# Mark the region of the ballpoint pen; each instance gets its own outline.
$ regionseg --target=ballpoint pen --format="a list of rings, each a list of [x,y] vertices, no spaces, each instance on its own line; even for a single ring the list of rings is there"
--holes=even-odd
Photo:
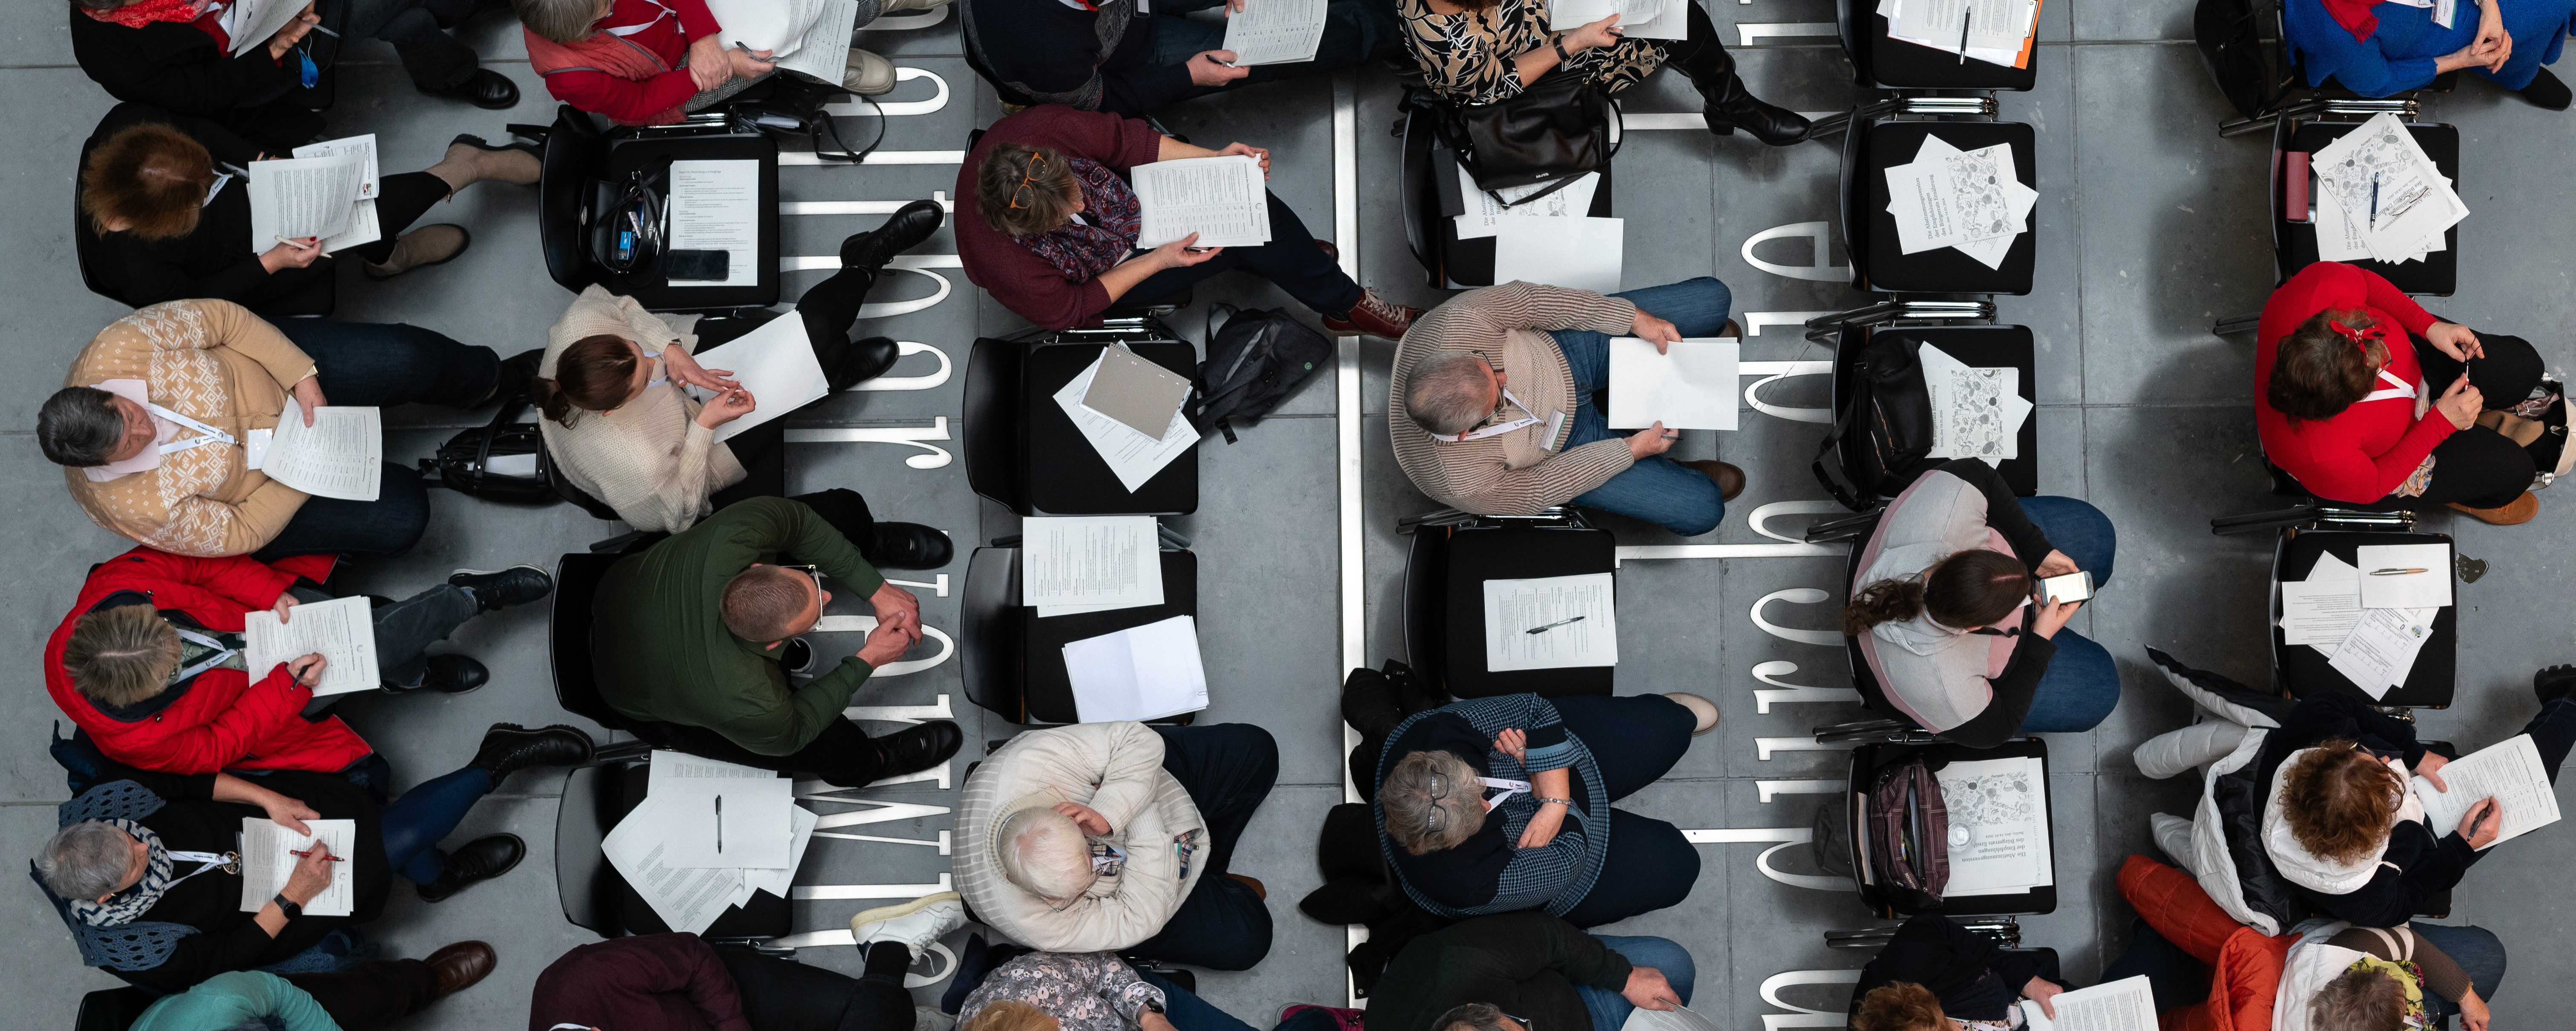
[[[2375,231],[2381,180],[2381,173],[2374,172],[2369,215],[2369,225],[2371,230]]]
[[[312,853],[307,850],[290,850],[289,854],[300,858],[305,857],[309,857]],[[345,861],[345,857],[335,856],[326,856],[327,860],[335,862]]]
[[[1958,63],[1963,66],[1966,58],[1966,50],[1973,18],[1973,2],[1965,7],[1963,15],[1963,24],[1960,45],[1960,54]]]
[[[1585,619],[1587,617],[1580,615],[1527,630],[1526,634],[1534,635],[1565,625]]]
[[[2386,568],[2374,570],[2370,575],[2376,576],[2421,574],[2429,572],[2429,568],[2419,567],[2410,568]]]
[[[717,795],[713,801],[715,821],[715,839],[716,849],[719,854],[723,853],[722,830],[722,795]]]

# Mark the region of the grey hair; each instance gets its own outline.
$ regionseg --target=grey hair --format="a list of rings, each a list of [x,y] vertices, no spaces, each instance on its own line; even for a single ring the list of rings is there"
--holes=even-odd
[[[114,395],[94,387],[65,387],[48,398],[40,408],[37,435],[41,452],[55,464],[72,467],[91,467],[105,465],[123,442],[126,429],[124,418],[112,404]]]
[[[1034,807],[1014,812],[1000,822],[994,832],[997,858],[1005,878],[1015,885],[1050,902],[1062,902],[1079,896],[1096,878],[1086,837],[1073,819],[1048,807]]]
[[[1506,1015],[1498,1006],[1487,1003],[1465,1003],[1449,1009],[1432,1022],[1430,1031],[1512,1031]]]
[[[120,891],[131,864],[131,836],[109,823],[90,819],[62,829],[47,841],[34,861],[40,878],[47,889],[66,900],[91,900]]]
[[[543,38],[559,44],[572,44],[593,35],[592,25],[602,16],[600,0],[510,0],[510,5],[526,29]]]
[[[2400,1031],[2404,1027],[2403,1008],[2404,990],[2394,977],[2383,970],[2365,968],[2348,970],[2328,982],[2310,1002],[2310,1028],[2314,1031]]]
[[[1449,351],[1437,353],[1417,364],[1409,373],[1405,400],[1407,413],[1419,427],[1435,434],[1454,436],[1474,428],[1492,412],[1492,400],[1487,394],[1490,365],[1482,358],[1470,352]]]
[[[1384,813],[1385,829],[1394,842],[1415,856],[1455,847],[1481,829],[1485,813],[1475,769],[1463,759],[1448,751],[1419,751],[1405,755],[1390,770],[1376,795]],[[1435,775],[1448,780],[1446,797],[1433,799],[1431,780]],[[1445,811],[1445,821],[1438,831],[1427,830],[1433,810]]]

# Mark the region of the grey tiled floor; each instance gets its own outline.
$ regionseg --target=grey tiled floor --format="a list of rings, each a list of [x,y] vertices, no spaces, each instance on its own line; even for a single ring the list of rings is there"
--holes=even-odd
[[[2142,661],[2146,645],[2261,683],[2264,542],[2206,535],[2209,516],[2266,507],[2247,401],[2248,342],[2208,335],[2210,318],[2257,308],[2271,283],[2261,226],[2263,143],[2215,136],[2222,105],[2188,42],[2190,3],[2054,0],[2045,7],[2039,88],[2003,99],[2006,116],[2038,129],[2040,275],[2033,295],[2001,300],[2003,316],[2036,332],[2044,489],[2093,500],[2121,533],[2118,580],[2077,624],[2121,659],[2128,696],[2100,730],[2051,739],[2062,906],[2024,925],[2086,982],[2125,945],[2131,916],[2110,885],[2121,857],[2150,850],[2145,815],[2187,807],[2191,788],[2136,775],[2128,750],[2186,715]],[[1217,702],[1205,720],[1261,723],[1281,740],[1282,781],[1254,823],[1237,869],[1267,881],[1279,933],[1271,958],[1253,972],[1201,975],[1205,995],[1258,1026],[1288,1002],[1340,999],[1343,930],[1307,921],[1292,906],[1318,879],[1309,855],[1322,813],[1340,799],[1334,387],[1326,374],[1236,444],[1203,446],[1201,509],[1176,523],[1201,553],[1202,639]],[[18,529],[0,547],[21,588],[0,597],[0,631],[31,664],[87,566],[121,547],[67,502],[25,428],[68,355],[123,309],[82,290],[69,260],[66,211],[77,144],[110,102],[68,62],[58,13],[35,13],[0,38],[0,85],[11,95],[0,188],[34,201],[0,207],[0,333],[23,372],[0,387],[0,523]],[[1755,783],[1838,778],[1839,750],[1760,750],[1855,710],[1811,703],[1755,708],[1756,664],[1792,685],[1847,685],[1838,653],[1760,632],[1749,617],[1759,598],[1797,587],[1833,588],[1839,559],[1636,562],[1622,571],[1624,691],[1698,690],[1726,706],[1726,724],[1630,806],[1689,828],[1804,828],[1819,798]],[[1768,228],[1835,218],[1836,149],[1640,131],[1619,157],[1631,288],[1711,274],[1732,286],[1740,313],[1809,313],[1858,303],[1841,284],[1780,277],[1748,262],[1744,242]],[[2565,242],[2576,230],[2555,171],[2576,128],[2473,81],[2430,107],[2464,135],[2461,292],[2440,306],[2453,317],[2533,338],[2563,379],[2567,345],[2543,330],[2576,314]],[[1756,869],[1763,845],[1705,845],[1703,878],[1688,902],[1615,929],[1674,936],[1698,954],[1700,1009],[1733,1028],[1794,1010],[1841,1011],[1844,987],[1792,972],[1849,970],[1859,957],[1823,950],[1818,931],[1867,921],[1848,893],[1792,887]],[[2540,521],[2513,529],[2432,517],[2494,571],[2460,591],[2467,637],[2457,706],[2422,716],[2431,736],[2483,744],[2528,716],[2527,672],[2569,657],[2568,506],[2548,497]],[[560,776],[524,775],[475,812],[465,832],[516,829],[533,847],[525,868],[439,907],[399,898],[373,932],[397,956],[476,936],[500,949],[497,976],[411,1022],[415,1028],[506,1028],[524,1021],[527,986],[547,961],[590,936],[557,918],[548,866]],[[534,345],[568,298],[542,274],[527,193],[485,185],[433,215],[473,227],[477,247],[459,262],[378,285],[347,275],[340,317],[414,322],[510,353]],[[460,763],[488,723],[563,721],[548,689],[543,618],[531,611],[471,626],[455,643],[492,664],[495,683],[463,698],[359,698],[342,708],[412,783]],[[2494,927],[2513,951],[2514,971],[2494,1005],[2499,1027],[2549,1027],[2576,991],[2561,829],[2493,856],[2457,892],[2457,919]],[[506,114],[417,98],[374,44],[345,73],[334,128],[380,133],[389,169],[419,167],[453,134],[550,119],[512,24],[494,18],[470,33],[529,98]],[[1173,108],[1168,124],[1204,143],[1239,139],[1277,149],[1274,187],[1320,235],[1332,233],[1332,83],[1308,79]],[[430,536],[412,556],[363,569],[355,586],[407,594],[460,565],[546,559],[617,531],[568,508],[517,510],[440,493]],[[856,486],[883,515],[939,525],[965,544],[1014,532],[1014,519],[968,491],[959,462],[911,469],[909,447],[819,443],[794,450],[798,487]],[[968,348],[1020,325],[951,270],[935,270],[955,292],[943,303],[869,328],[940,348],[959,366],[938,388],[837,397],[799,416],[800,425],[924,429],[957,415]],[[1371,664],[1399,650],[1400,517],[1426,508],[1386,453],[1385,341],[1361,344],[1366,656]],[[1358,253],[1367,283],[1418,305],[1435,303],[1397,233],[1393,80],[1373,69],[1357,77]],[[41,899],[24,887],[1,893],[0,991],[15,1003],[8,1027],[65,1028],[81,993],[114,982],[82,967]],[[1751,415],[1732,440],[1687,433],[1679,451],[1746,465],[1753,485],[1709,542],[1757,542],[1741,514],[1765,502],[1811,500],[1816,426]],[[38,729],[56,716],[30,668],[0,714],[19,738],[0,752],[0,856],[30,855],[65,791]],[[868,34],[866,42],[946,81],[951,100],[938,112],[891,120],[888,150],[954,150],[999,108],[963,63],[950,19],[928,30]],[[1860,98],[1828,38],[1777,37],[1739,52],[1756,93],[1802,111],[1837,110]],[[895,200],[952,189],[954,165],[786,170],[791,200]],[[927,883],[947,867],[930,849],[831,840],[816,845],[802,883]],[[954,661],[868,687],[863,705],[950,705],[978,743],[1012,732],[965,701]],[[1720,25],[1830,22],[1832,0],[1753,0],[1709,5]],[[1174,324],[1195,337],[1209,302],[1275,307],[1287,299],[1240,277],[1211,284]],[[470,416],[396,412],[391,454],[423,455]],[[822,254],[875,218],[789,218],[788,252]],[[1695,111],[1686,83],[1661,75],[1628,99],[1631,112]],[[1747,359],[1823,358],[1777,321],[1747,343]],[[1829,626],[1829,606],[1772,602],[1763,617],[1792,629]],[[836,927],[865,902],[799,903],[799,930]],[[1765,262],[1841,264],[1793,237],[1761,246]],[[959,561],[948,598],[922,588],[928,623],[954,629]],[[1777,402],[1822,405],[1822,385],[1813,378],[1774,386]],[[945,806],[955,795],[913,783],[869,794]],[[874,827],[878,835],[934,838],[942,816]],[[1668,542],[1663,531],[1608,519],[1625,544]],[[878,299],[926,296],[932,280],[901,276]],[[1801,847],[1771,857],[1782,873],[1814,872]],[[804,960],[851,969],[852,949],[813,949]],[[910,82],[893,99],[927,99],[931,83]],[[925,376],[937,366],[923,354],[897,372]],[[944,231],[920,253],[954,252]]]

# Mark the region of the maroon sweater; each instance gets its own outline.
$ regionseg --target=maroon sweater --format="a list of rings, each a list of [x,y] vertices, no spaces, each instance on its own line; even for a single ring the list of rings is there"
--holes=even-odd
[[[1124,176],[1132,167],[1157,161],[1162,136],[1141,120],[1044,104],[1004,118],[988,128],[962,164],[955,190],[962,209],[952,223],[957,251],[967,277],[1010,310],[1040,327],[1052,330],[1096,326],[1112,300],[1097,279],[1077,283],[1067,280],[1054,266],[984,220],[976,203],[980,170],[985,157],[998,143],[1013,142],[1053,150],[1062,157],[1090,159]]]
[[[678,932],[619,938],[577,947],[555,961],[536,979],[528,1024],[529,1031],[547,1031],[561,1023],[610,1031],[753,1031],[746,1020],[735,982],[713,950],[695,935]]]

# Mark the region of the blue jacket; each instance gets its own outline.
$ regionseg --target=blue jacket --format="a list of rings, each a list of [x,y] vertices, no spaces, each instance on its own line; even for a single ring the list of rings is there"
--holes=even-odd
[[[1375,810],[1382,850],[1408,895],[1429,912],[1453,918],[1535,909],[1560,917],[1582,901],[1597,880],[1607,856],[1611,808],[1604,783],[1589,747],[1565,728],[1554,705],[1536,694],[1522,694],[1460,701],[1410,717],[1388,737],[1376,776],[1378,784],[1403,756],[1420,751],[1449,751],[1466,760],[1482,776],[1526,781],[1535,772],[1569,769],[1573,810],[1547,847],[1518,849],[1519,835],[1540,807],[1530,793],[1515,793],[1494,810],[1475,834],[1451,848],[1414,857],[1386,835],[1383,805]],[[1491,739],[1507,728],[1526,732],[1525,765],[1491,748]]]
[[[2332,17],[2321,0],[2286,0],[2284,12],[2287,40],[2307,72],[2309,86],[2321,85],[2329,75],[2344,88],[2366,96],[2381,97],[2429,85],[2436,76],[2435,59],[2462,49],[2475,40],[2481,11],[2476,0],[2459,0],[2452,28],[2445,29],[2432,21],[2433,10],[2392,2],[2381,2],[2371,10],[2378,23],[2370,38],[2358,40]],[[2522,0],[2504,5],[2505,28],[2515,43],[2512,55],[2502,70],[2491,74],[2480,68],[2475,71],[2512,90],[2528,85],[2541,66],[2558,60],[2566,35],[2572,0]]]

